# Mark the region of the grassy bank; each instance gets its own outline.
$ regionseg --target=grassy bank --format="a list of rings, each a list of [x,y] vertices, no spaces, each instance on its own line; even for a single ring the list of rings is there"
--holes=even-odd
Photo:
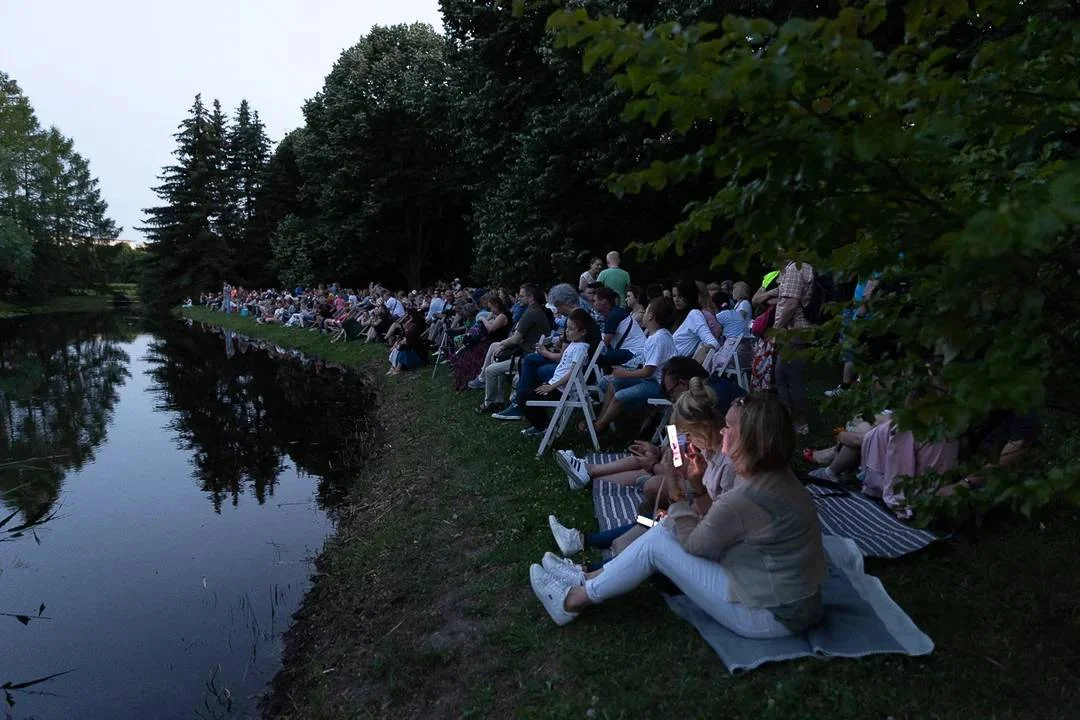
[[[112,297],[97,295],[72,295],[48,298],[28,304],[0,302],[0,318],[15,317],[25,315],[70,312],[92,312],[109,310],[112,306]]]
[[[0,301],[0,319],[28,315],[71,312],[91,312],[106,311],[113,308],[113,292],[121,293],[131,298],[136,298],[136,285],[129,283],[116,283],[108,286],[108,292],[84,291],[73,291],[69,294],[35,299],[24,302],[12,302]]]
[[[552,459],[535,460],[536,441],[520,439],[517,425],[473,414],[477,393],[454,393],[444,368],[432,382],[429,371],[386,379],[386,348],[358,344],[334,345],[311,332],[255,325],[250,320],[192,309],[186,315],[352,365],[379,378],[381,448],[356,483],[352,504],[320,559],[320,576],[288,637],[286,663],[266,707],[271,717],[302,718],[510,716],[635,718],[659,711],[678,718],[717,715],[727,718],[975,718],[1076,717],[1080,682],[1080,574],[1073,568],[1080,549],[1080,520],[1075,512],[1059,512],[1036,522],[987,528],[977,539],[944,542],[922,554],[892,563],[867,563],[895,599],[937,643],[937,651],[925,659],[882,657],[853,661],[802,661],[772,665],[733,679],[694,630],[669,612],[655,589],[645,586],[561,630],[551,623],[528,587],[527,566],[555,547],[545,524],[549,512],[581,528],[593,528],[590,495],[570,491]]]

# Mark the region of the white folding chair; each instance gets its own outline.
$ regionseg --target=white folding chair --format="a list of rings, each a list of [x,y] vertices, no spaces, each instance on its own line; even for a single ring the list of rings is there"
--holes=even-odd
[[[749,384],[748,375],[751,368],[743,368],[738,354],[742,343],[747,341],[744,337],[734,343],[727,343],[720,353],[710,358],[711,364],[707,363],[703,366],[712,374],[720,377],[729,376],[735,376],[736,381],[744,391],[749,392]]]
[[[586,390],[591,394],[595,395],[600,402],[603,398],[599,386],[603,374],[598,364],[599,357],[603,354],[604,346],[603,342],[598,344],[583,375]]]
[[[662,417],[653,435],[652,440],[653,444],[659,444],[664,438],[664,428],[669,423],[673,407],[669,400],[662,398],[651,398],[647,401],[650,406],[663,407]]]
[[[556,437],[562,434],[575,409],[581,409],[594,449],[599,452],[599,444],[594,425],[592,399],[585,385],[585,374],[580,360],[572,365],[569,372],[569,380],[560,400],[530,400],[525,405],[532,407],[555,408],[537,452],[537,457],[541,457]]]

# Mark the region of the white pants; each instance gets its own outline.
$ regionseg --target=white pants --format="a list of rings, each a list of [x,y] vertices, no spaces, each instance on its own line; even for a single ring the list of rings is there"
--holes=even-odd
[[[768,609],[748,606],[728,600],[729,580],[720,563],[686,553],[672,530],[662,524],[653,527],[604,566],[600,574],[585,583],[585,589],[590,601],[597,603],[627,593],[641,584],[656,572],[662,573],[684,592],[691,600],[716,621],[738,635],[752,639],[765,639],[787,636],[792,634]]]

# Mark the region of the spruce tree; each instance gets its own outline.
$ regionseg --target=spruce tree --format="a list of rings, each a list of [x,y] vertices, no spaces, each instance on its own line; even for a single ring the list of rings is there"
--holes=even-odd
[[[160,309],[178,304],[187,295],[215,289],[228,279],[232,268],[232,257],[227,243],[219,233],[221,200],[221,147],[219,129],[197,94],[193,105],[175,135],[177,146],[174,152],[176,163],[165,168],[159,177],[161,184],[154,189],[163,205],[143,210],[147,215],[144,230],[148,236],[148,265],[144,274],[140,295],[147,304]]]
[[[269,238],[269,230],[261,226],[255,215],[256,201],[263,185],[269,159],[270,143],[257,112],[252,110],[246,99],[241,101],[227,135],[228,168],[227,173],[231,189],[231,216],[236,219],[238,230],[235,238],[231,239],[234,255],[237,260],[236,275],[239,282],[257,285],[269,284],[273,279],[268,270],[271,252]]]

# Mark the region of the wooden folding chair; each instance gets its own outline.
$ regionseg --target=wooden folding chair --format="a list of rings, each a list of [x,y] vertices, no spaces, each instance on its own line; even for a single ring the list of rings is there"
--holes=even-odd
[[[526,404],[531,407],[555,408],[537,452],[537,457],[541,457],[554,441],[565,429],[575,409],[580,409],[585,419],[586,424],[594,449],[599,452],[599,444],[594,425],[592,399],[586,387],[583,366],[580,361],[574,363],[569,371],[570,378],[560,400],[530,400]]]

